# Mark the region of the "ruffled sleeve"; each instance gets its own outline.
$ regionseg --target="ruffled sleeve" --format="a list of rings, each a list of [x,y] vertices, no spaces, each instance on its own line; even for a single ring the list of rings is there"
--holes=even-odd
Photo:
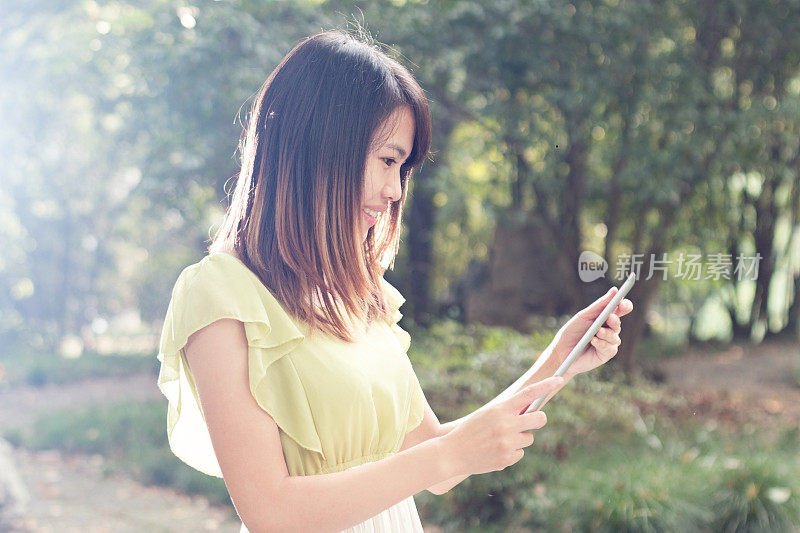
[[[399,326],[398,322],[403,316],[399,309],[406,300],[399,291],[383,278],[382,279],[384,292],[391,307],[392,312],[388,322],[394,334],[400,342],[403,350],[407,352],[410,346],[411,339],[409,334]]]
[[[225,254],[214,254],[185,269],[176,281],[162,331],[158,357],[161,364],[158,380],[159,389],[168,400],[167,429],[170,448],[177,457],[190,466],[211,476],[222,477],[202,411],[194,380],[183,351],[189,335],[219,319],[228,318],[243,321],[248,343],[249,387],[259,406],[267,412],[285,433],[303,447],[322,454],[321,442],[315,427],[309,403],[294,365],[287,356],[305,339],[303,333],[277,300],[251,271],[237,259]]]
[[[413,430],[420,424],[424,416],[426,400],[424,394],[417,376],[413,369],[409,360],[408,366],[409,370],[408,380],[409,382],[409,405],[405,433]],[[409,334],[399,326],[398,322],[403,317],[399,309],[406,300],[399,291],[385,280],[382,277],[384,290],[392,309],[392,313],[388,322],[393,333],[400,343],[404,351],[407,352],[410,346],[411,339]]]

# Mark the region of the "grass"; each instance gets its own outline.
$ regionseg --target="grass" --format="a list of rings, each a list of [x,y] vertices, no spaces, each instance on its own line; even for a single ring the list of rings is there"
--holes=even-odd
[[[154,354],[101,354],[88,352],[75,359],[65,358],[46,352],[28,349],[9,349],[0,356],[0,363],[3,369],[0,387],[9,387],[17,385],[43,386],[49,384],[62,384],[91,378],[110,377],[122,377],[140,373],[150,373],[157,376],[159,363]]]
[[[92,455],[97,454],[104,456],[106,472],[126,472],[146,485],[170,486],[186,493],[205,495],[212,503],[224,505],[231,503],[223,480],[205,475],[180,462],[169,449],[166,436],[166,402],[156,401],[124,402],[87,408],[81,411],[61,410],[39,417],[29,432],[16,430],[3,432],[3,437],[14,445],[33,450],[57,449],[69,453]]]
[[[799,531],[800,521],[797,504],[800,493],[800,462],[796,429],[784,430],[775,441],[764,441],[758,431],[749,435],[706,428],[694,423],[654,420],[632,423],[633,431],[624,430],[625,424],[609,424],[610,416],[596,424],[602,427],[587,433],[587,439],[577,445],[570,436],[580,424],[568,421],[555,426],[555,415],[552,422],[537,433],[537,440],[520,462],[503,471],[470,478],[440,498],[423,493],[417,496],[422,514],[451,530],[494,527],[511,531],[673,532],[682,531]],[[557,435],[548,435],[549,441],[558,440],[559,434],[572,444],[553,447],[540,444],[549,431]]]

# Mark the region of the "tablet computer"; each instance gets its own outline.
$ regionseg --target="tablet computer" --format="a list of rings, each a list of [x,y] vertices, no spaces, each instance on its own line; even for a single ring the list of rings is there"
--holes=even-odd
[[[632,271],[612,299],[605,307],[563,362],[557,370],[554,376],[563,376],[575,360],[584,350],[591,340],[596,334],[632,287],[636,280],[636,274]],[[537,411],[547,396],[542,396],[534,401],[528,408],[525,413]]]

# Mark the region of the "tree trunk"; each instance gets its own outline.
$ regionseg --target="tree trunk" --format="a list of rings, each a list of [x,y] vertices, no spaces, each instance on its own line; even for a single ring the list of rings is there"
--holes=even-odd
[[[752,332],[747,323],[740,323],[735,308],[728,308],[729,314],[732,324],[732,335],[734,341],[749,341],[751,337]]]
[[[402,289],[408,301],[409,314],[421,325],[428,326],[430,319],[429,315],[431,307],[430,285],[432,266],[432,231],[435,218],[435,207],[433,203],[433,192],[432,183],[436,172],[435,165],[429,165],[425,172],[420,172],[415,178],[412,201],[410,205],[408,216],[404,217],[408,225],[407,241],[408,245],[408,275],[406,279],[415,281]]]
[[[634,75],[634,82],[631,87],[631,97],[634,101],[628,103],[622,115],[623,122],[622,126],[621,143],[610,179],[609,188],[607,197],[608,207],[606,222],[606,235],[604,241],[603,257],[608,265],[612,263],[611,258],[612,248],[617,235],[619,220],[618,216],[621,203],[621,189],[619,177],[629,161],[628,155],[631,151],[631,123],[637,104],[635,100],[638,96],[640,76]],[[641,54],[642,45],[636,50]]]
[[[430,323],[432,310],[431,285],[433,262],[432,240],[436,211],[433,199],[435,192],[434,186],[438,169],[447,157],[445,148],[456,125],[456,121],[448,118],[448,113],[444,112],[439,115],[434,127],[441,144],[434,152],[438,155],[434,161],[427,160],[420,172],[415,174],[412,195],[408,212],[404,217],[408,229],[406,240],[408,247],[408,275],[403,278],[409,280],[409,284],[401,288],[407,300],[409,316],[413,316],[416,322],[424,327]]]
[[[521,150],[515,150],[516,154],[516,178],[512,186],[512,207],[515,211],[523,207],[523,183],[528,182],[528,166],[524,154]]]
[[[634,303],[634,311],[629,315],[622,318],[623,325],[621,338],[623,342],[620,346],[616,358],[625,373],[629,375],[637,368],[637,353],[639,343],[643,337],[646,327],[646,316],[657,294],[661,279],[655,276],[649,280],[639,279],[626,297]]]
[[[608,210],[606,220],[606,235],[604,241],[603,257],[609,267],[612,264],[611,251],[616,236],[618,224],[618,216],[620,201],[619,197],[621,190],[618,178],[618,173],[615,169],[610,181],[608,195]]]
[[[747,322],[742,323],[738,315],[738,301],[737,294],[739,285],[735,276],[731,276],[730,287],[731,298],[726,306],[731,322],[733,341],[749,340],[751,336],[752,332]],[[729,213],[733,214],[729,221],[728,238],[727,250],[734,262],[741,252],[739,242],[744,232],[744,218],[742,214],[748,204],[746,196],[744,201],[737,212],[734,210],[732,205],[728,204],[727,208]],[[727,180],[725,184],[724,194],[725,198],[729,200],[730,196],[729,183]]]
[[[625,373],[630,375],[637,366],[637,353],[638,345],[647,328],[646,316],[657,294],[661,279],[655,275],[649,280],[640,274],[639,278],[629,294],[628,298],[634,303],[635,308],[631,316],[624,319],[626,326],[622,333],[625,347],[621,345],[618,357]],[[660,257],[664,250],[668,248],[668,232],[672,225],[682,206],[686,205],[696,188],[698,180],[705,175],[714,152],[709,152],[706,156],[694,181],[690,183],[682,190],[676,203],[661,208],[660,224],[652,232],[652,237],[650,247],[644,257]],[[633,253],[643,248],[635,241],[643,238],[639,235],[634,242]],[[637,225],[644,226],[644,219]],[[644,208],[639,214],[645,213]]]
[[[789,256],[790,274],[792,280],[793,292],[792,301],[788,309],[786,325],[777,335],[800,342],[800,265],[796,265],[798,271],[793,271],[792,246],[800,235],[800,175],[800,151],[799,149],[789,167],[794,171],[795,176],[792,185],[790,210],[792,230],[785,253]]]
[[[777,211],[774,195],[778,180],[773,176],[765,180],[764,188],[755,203],[756,211],[756,227],[754,232],[755,250],[761,257],[758,267],[755,292],[748,324],[749,330],[753,331],[754,326],[759,322],[764,322],[767,332],[769,327],[767,309],[770,284],[774,270],[774,234]]]
[[[567,125],[569,137],[569,144],[565,158],[565,161],[569,167],[566,183],[563,192],[563,200],[561,208],[562,234],[562,252],[565,256],[567,264],[573,266],[565,273],[570,279],[564,282],[581,288],[580,280],[577,267],[582,244],[582,236],[580,220],[586,188],[586,167],[587,147],[580,137],[577,124],[567,116]],[[576,307],[580,305],[580,301],[573,302]]]
[[[796,273],[793,277],[794,299],[789,308],[786,326],[784,328],[780,333],[784,336],[799,341],[800,343],[800,273]]]

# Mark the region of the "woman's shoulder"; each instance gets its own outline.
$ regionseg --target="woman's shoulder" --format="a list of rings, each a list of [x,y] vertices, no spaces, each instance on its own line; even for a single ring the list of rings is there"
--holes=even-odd
[[[164,329],[166,344],[176,351],[185,345],[186,339],[195,331],[220,319],[231,318],[244,322],[251,342],[270,344],[301,337],[297,320],[288,314],[284,307],[248,267],[233,255],[215,252],[205,256],[199,261],[185,268],[178,277],[173,290]]]
[[[222,288],[230,288],[234,285],[244,282],[252,283],[253,273],[242,261],[238,256],[227,252],[212,252],[198,261],[185,267],[180,273],[176,282],[176,289],[208,284]]]
[[[224,255],[228,255],[236,259],[242,263],[242,258],[234,248],[226,247],[220,247],[218,248],[212,248],[209,253],[209,256],[214,255],[222,254]]]
[[[252,319],[267,314],[274,315],[285,314],[285,310],[272,293],[263,284],[258,276],[251,270],[234,254],[215,251],[183,269],[176,280],[172,292],[171,304],[187,316],[199,315],[204,317],[217,316],[244,316]]]

